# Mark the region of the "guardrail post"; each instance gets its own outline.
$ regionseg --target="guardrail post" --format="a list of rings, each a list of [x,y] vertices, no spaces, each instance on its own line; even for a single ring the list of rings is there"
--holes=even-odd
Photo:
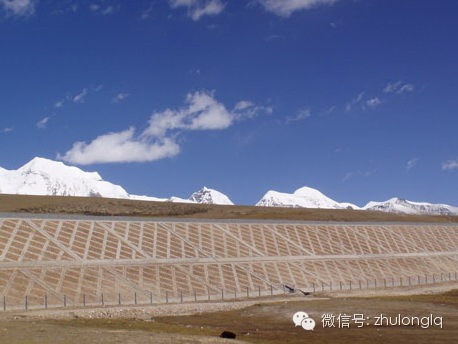
[[[3,310],[6,311],[6,296],[3,296]]]
[[[28,297],[26,294],[25,299],[25,310],[29,309],[28,308]]]
[[[169,301],[168,298],[168,291],[166,291],[166,297],[165,295],[166,299],[166,303],[170,302]]]
[[[120,307],[121,305],[121,293],[118,293],[118,303]]]
[[[64,308],[66,308],[67,304],[66,295],[64,295]]]
[[[101,296],[102,308],[104,305],[104,296],[102,292]]]
[[[183,303],[183,294],[181,290],[180,293],[180,303]]]
[[[249,287],[246,288],[247,298],[249,298]],[[286,292],[285,291],[285,293],[286,293]]]
[[[45,309],[49,308],[48,307],[47,293],[46,295],[45,293]]]
[[[134,292],[134,300],[136,306],[137,304],[137,292]]]
[[[260,297],[261,295],[261,288],[262,287],[258,286],[259,294]]]
[[[197,301],[197,294],[195,290],[194,292],[194,297],[196,303]]]

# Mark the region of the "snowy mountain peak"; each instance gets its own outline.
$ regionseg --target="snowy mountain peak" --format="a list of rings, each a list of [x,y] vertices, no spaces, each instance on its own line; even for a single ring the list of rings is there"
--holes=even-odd
[[[291,194],[274,191],[268,191],[256,205],[257,206],[286,207],[322,208],[327,209],[348,209],[346,208],[360,209],[357,206],[349,203],[340,203],[333,200],[323,194],[319,191],[313,188],[305,186],[296,190],[295,192]]]
[[[34,195],[84,196],[131,199],[135,200],[156,201],[233,205],[232,201],[224,194],[216,190],[205,187],[191,195],[190,199],[184,199],[175,197],[165,198],[132,195],[120,186],[103,180],[97,172],[86,172],[76,167],[68,166],[64,163],[37,157],[16,170],[8,170],[0,167],[0,193]],[[332,209],[359,209],[388,212],[425,215],[458,215],[458,207],[442,204],[434,204],[422,202],[414,202],[401,198],[392,198],[384,202],[370,202],[362,208],[349,203],[340,203],[333,200],[316,189],[304,186],[291,193],[283,193],[271,190],[267,192],[256,205],[258,206],[315,208]]]
[[[193,193],[190,197],[189,200],[197,203],[210,204],[233,205],[233,202],[224,194],[216,190],[208,188],[204,186],[203,188],[198,191]]]
[[[329,200],[330,199],[318,190],[310,187],[304,186],[294,191],[293,195],[300,197],[316,198],[316,199],[320,198],[324,198]]]
[[[36,157],[18,169],[17,171],[23,174],[32,173],[39,173],[45,175],[69,175],[82,178],[88,178],[96,180],[102,181],[101,176],[96,172],[86,172],[76,167],[68,166],[61,162],[43,158]]]
[[[388,212],[411,214],[436,215],[458,215],[458,207],[454,207],[449,205],[443,204],[434,204],[423,202],[414,202],[401,198],[392,198],[384,202],[370,202],[362,209],[368,210],[372,210]]]
[[[129,198],[128,193],[120,186],[104,181],[97,172],[85,172],[76,167],[67,166],[61,162],[40,158],[34,158],[29,162],[16,170],[0,169],[0,192],[12,194],[43,195],[76,196],[91,196],[121,198]]]

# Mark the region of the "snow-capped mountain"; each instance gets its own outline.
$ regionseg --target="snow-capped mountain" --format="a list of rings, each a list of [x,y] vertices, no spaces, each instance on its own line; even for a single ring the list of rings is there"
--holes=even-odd
[[[410,201],[400,198],[393,198],[383,202],[370,202],[362,209],[368,210],[372,210],[388,212],[411,214],[438,215],[458,215],[458,207],[454,207],[449,205],[443,204],[433,204],[422,202],[414,202]]]
[[[116,198],[149,201],[192,203],[233,204],[227,196],[215,190],[205,188],[193,194],[190,199],[185,199],[177,197],[161,198],[143,195],[143,196],[130,194],[122,187],[104,180],[97,172],[86,172],[76,167],[68,166],[61,162],[36,157],[23,166],[16,170],[7,170],[0,167],[0,193],[12,194],[35,195],[72,196],[95,197]]]
[[[197,203],[212,204],[231,205],[235,204],[224,194],[216,190],[208,188],[204,186],[202,189],[194,193],[190,196],[189,200]]]
[[[75,167],[71,167],[59,162],[41,158],[35,158],[17,170],[12,170],[0,169],[0,193],[34,195],[48,195],[71,196],[89,196],[119,198],[129,198],[129,194],[121,186],[113,184],[103,180],[97,172],[85,172]]]
[[[122,187],[104,180],[97,172],[86,172],[76,167],[67,166],[64,163],[42,158],[35,158],[16,170],[8,170],[0,167],[0,193],[34,195],[78,196],[116,198],[151,201],[216,204],[233,205],[232,201],[225,195],[218,191],[204,187],[191,195],[189,199],[185,199],[176,197],[162,198],[134,195],[130,194]],[[439,215],[458,215],[458,207],[442,204],[434,204],[422,202],[414,202],[399,198],[393,198],[384,202],[370,202],[362,208],[350,203],[342,203],[333,200],[317,190],[309,187],[302,187],[291,194],[274,191],[268,191],[255,206],[319,208],[328,209],[357,209],[412,214]]]
[[[350,203],[339,203],[326,196],[317,190],[309,187],[302,187],[291,194],[274,191],[268,191],[255,206],[285,207],[297,207],[312,208],[335,209],[361,209],[357,206]]]

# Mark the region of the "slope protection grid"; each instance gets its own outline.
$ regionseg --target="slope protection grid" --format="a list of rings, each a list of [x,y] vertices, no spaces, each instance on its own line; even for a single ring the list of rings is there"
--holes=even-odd
[[[199,222],[180,220],[173,221],[82,218],[83,219],[0,218],[0,294],[5,307],[24,306],[24,300],[31,307],[59,305],[79,306],[89,304],[145,303],[187,298],[206,299],[228,296],[280,293],[295,286],[307,291],[317,288],[342,288],[342,284],[361,288],[361,284],[398,284],[425,281],[432,276],[451,279],[458,266],[458,224],[433,224],[299,223],[245,222],[241,221]]]

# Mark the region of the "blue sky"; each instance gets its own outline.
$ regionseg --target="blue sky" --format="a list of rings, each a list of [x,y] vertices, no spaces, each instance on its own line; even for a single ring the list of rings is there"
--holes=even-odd
[[[457,2],[430,0],[239,0],[135,0],[0,0],[0,167],[14,170],[36,156],[60,160],[88,171],[97,170],[106,180],[122,185],[129,193],[163,197],[175,196],[186,197],[204,185],[226,193],[236,204],[254,204],[270,189],[288,193],[306,185],[318,189],[333,199],[362,205],[371,200],[384,200],[396,196],[412,200],[458,205],[458,43]]]

